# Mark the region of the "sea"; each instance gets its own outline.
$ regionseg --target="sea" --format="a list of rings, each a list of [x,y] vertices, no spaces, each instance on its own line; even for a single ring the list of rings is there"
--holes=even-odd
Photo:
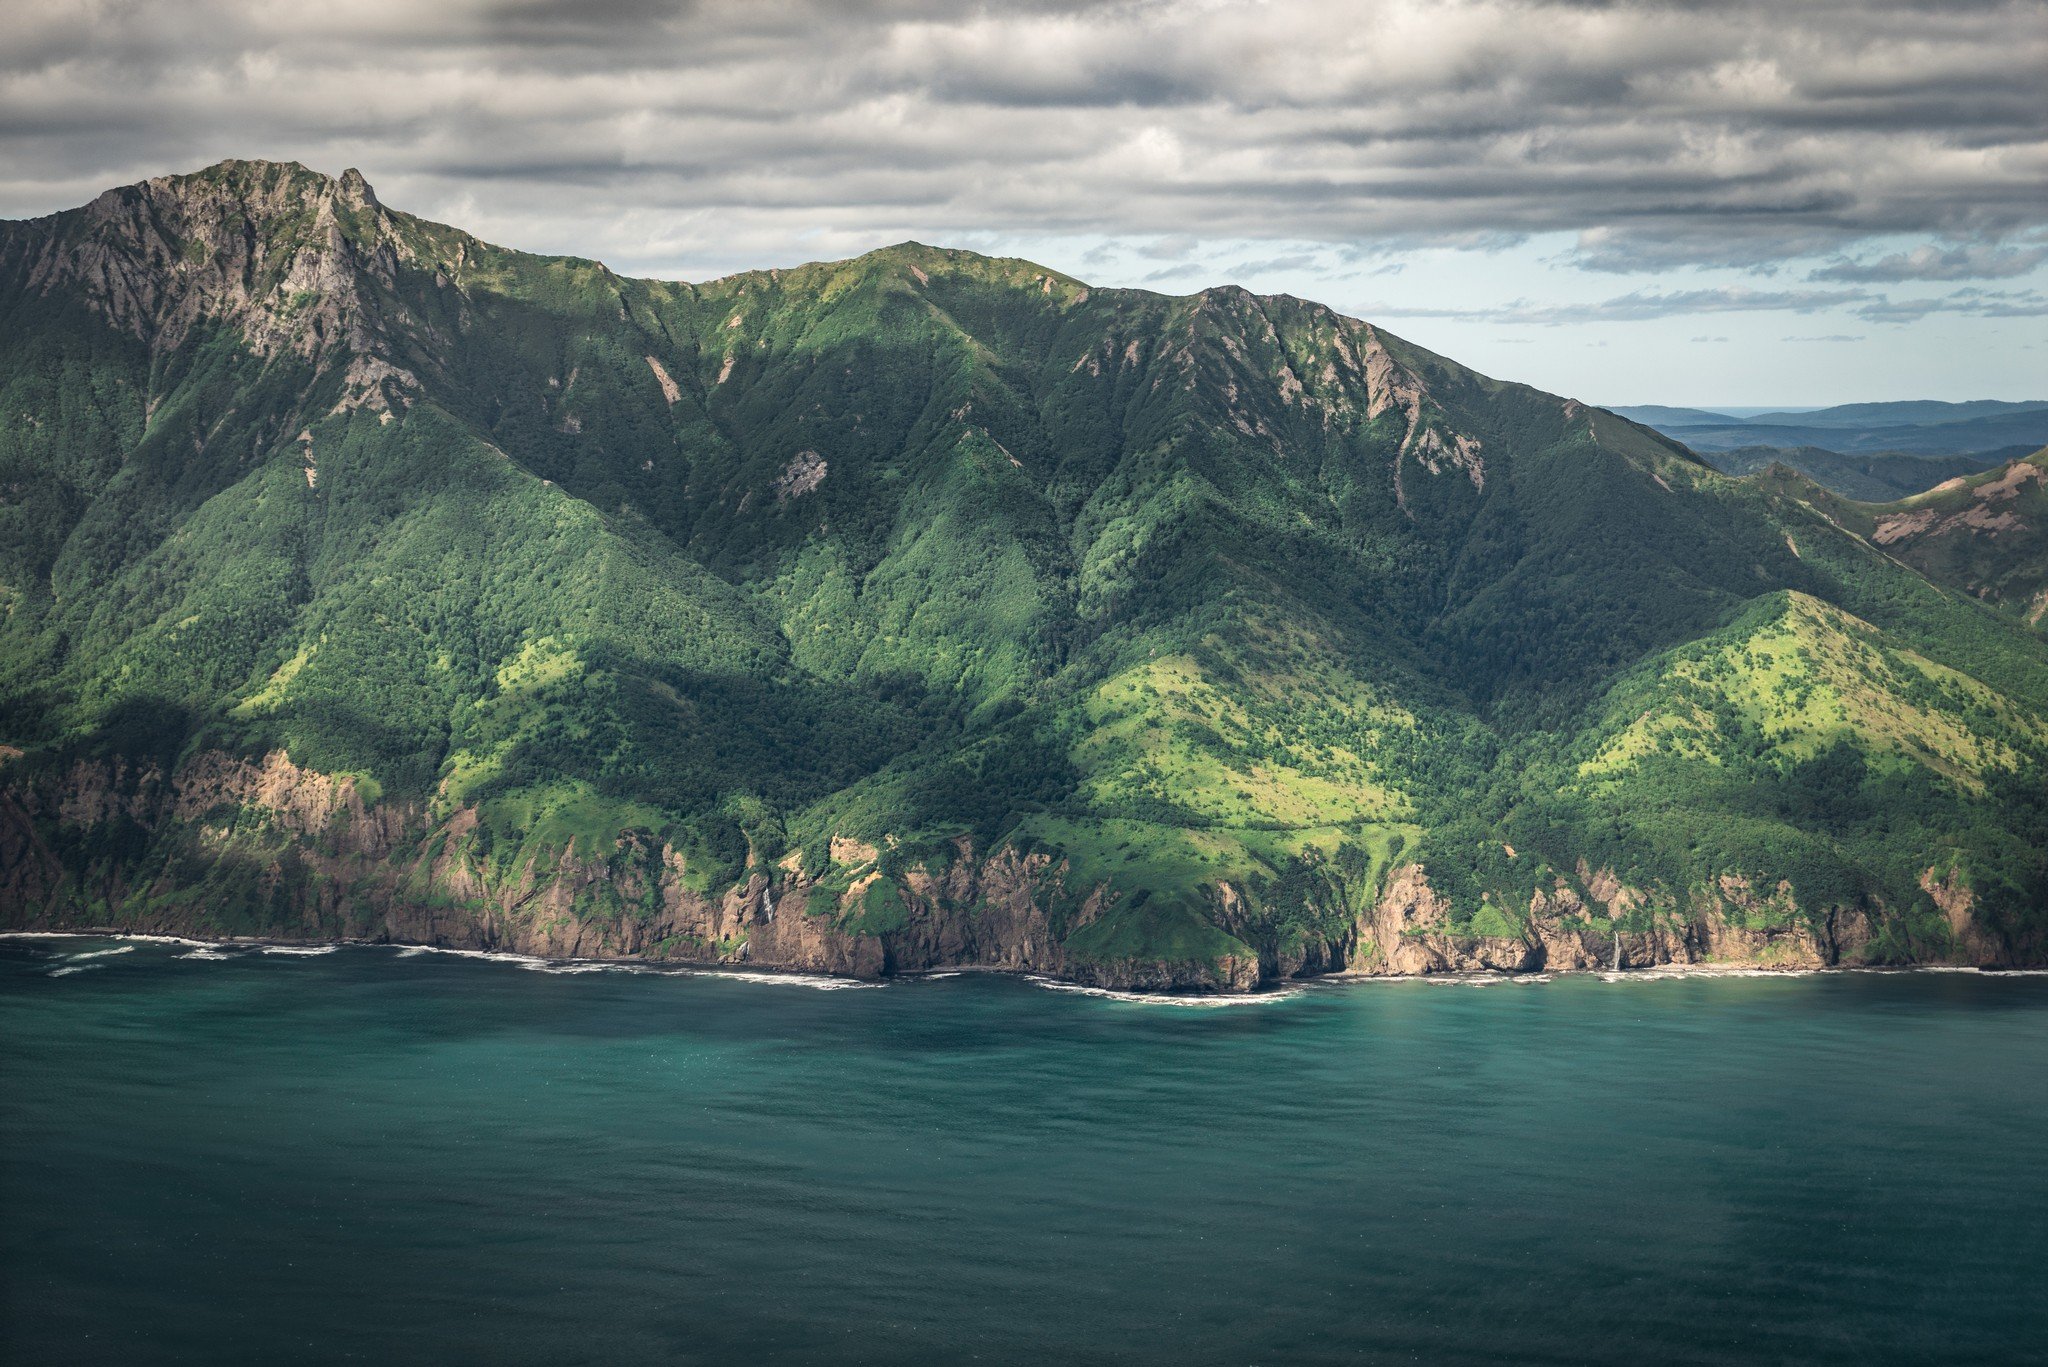
[[[867,984],[769,973],[678,972],[381,947],[218,947],[150,940],[14,937],[0,940],[0,1362],[12,1364],[1462,1364],[2037,1363],[2048,1361],[2048,976],[1965,972],[1578,975],[1315,982],[1249,998],[1147,999],[973,972]]]

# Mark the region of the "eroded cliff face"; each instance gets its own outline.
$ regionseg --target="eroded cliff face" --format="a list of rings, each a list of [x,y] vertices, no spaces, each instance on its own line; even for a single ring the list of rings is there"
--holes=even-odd
[[[419,804],[368,801],[358,780],[298,767],[281,750],[253,760],[205,751],[170,773],[106,758],[0,783],[0,922],[17,929],[108,929],[214,937],[386,941],[579,959],[641,958],[865,976],[965,967],[1039,973],[1112,989],[1244,991],[1291,977],[1607,969],[1696,963],[1796,968],[1899,961],[1897,945],[1881,946],[1873,914],[1857,907],[1807,914],[1784,882],[1768,888],[1731,875],[1679,904],[1584,866],[1533,893],[1524,915],[1461,920],[1418,862],[1392,868],[1361,911],[1332,933],[1279,939],[1260,932],[1248,896],[1226,881],[1214,887],[1216,919],[1248,948],[1201,961],[1078,958],[1062,942],[1114,908],[1107,887],[1069,887],[1069,866],[1046,852],[979,851],[963,836],[948,858],[901,869],[885,925],[862,919],[863,897],[881,878],[878,849],[845,838],[832,841],[832,870],[807,874],[795,856],[719,892],[693,885],[686,855],[644,832],[625,831],[604,851],[577,847],[495,856],[474,807],[436,815]],[[1916,961],[1998,966],[2023,958],[1976,915],[1976,898],[1957,871],[1928,869],[1920,881],[1946,929],[1909,956]]]
[[[331,181],[295,165],[230,162],[199,176],[166,176],[106,192],[83,209],[73,231],[35,239],[18,265],[23,287],[38,294],[69,290],[115,327],[147,343],[155,355],[174,353],[207,324],[231,330],[259,358],[291,356],[344,374],[341,406],[383,410],[405,403],[420,382],[399,358],[403,348],[392,327],[410,324],[394,295],[403,266],[439,269],[419,260],[412,241],[356,171]]]
[[[1418,974],[1443,972],[1631,969],[1675,964],[1810,968],[1865,962],[1871,936],[1867,917],[1853,909],[1834,909],[1817,919],[1804,914],[1784,882],[1761,894],[1745,879],[1728,875],[1681,906],[1624,884],[1610,871],[1579,868],[1576,882],[1561,877],[1532,895],[1519,934],[1476,934],[1458,930],[1449,904],[1431,887],[1425,867],[1411,863],[1396,869],[1360,926],[1360,941],[1348,971],[1367,974]]]
[[[202,752],[169,776],[115,759],[78,762],[66,770],[0,784],[0,923],[15,929],[107,929],[213,937],[387,941],[564,958],[647,958],[872,977],[958,966],[1040,973],[1111,988],[1249,990],[1262,980],[1256,957],[1227,955],[1216,961],[1101,960],[1076,958],[1059,941],[1104,912],[1104,889],[1069,896],[1064,868],[1046,855],[1004,848],[982,856],[964,838],[944,867],[910,867],[899,879],[900,915],[884,929],[849,922],[874,873],[837,892],[790,861],[718,892],[693,887],[686,855],[642,832],[624,831],[608,850],[542,850],[509,859],[494,858],[474,807],[436,816],[420,804],[368,802],[357,780],[307,771],[279,751],[255,760]],[[841,863],[871,864],[879,853],[856,842],[834,841]]]

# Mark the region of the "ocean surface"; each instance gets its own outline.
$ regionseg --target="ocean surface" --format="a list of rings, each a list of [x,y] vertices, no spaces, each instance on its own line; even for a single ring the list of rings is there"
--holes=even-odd
[[[2013,1363],[2048,1361],[2048,978],[1942,973],[1329,983],[1232,1005],[1151,1004],[974,974],[853,988],[800,979],[620,971],[536,971],[532,964],[365,947],[293,954],[126,941],[0,939],[0,1360],[10,1364],[633,1363]]]

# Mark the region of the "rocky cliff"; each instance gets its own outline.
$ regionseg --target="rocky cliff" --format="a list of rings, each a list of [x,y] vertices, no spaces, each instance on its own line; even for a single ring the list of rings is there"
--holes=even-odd
[[[1459,919],[1418,862],[1394,866],[1332,933],[1285,944],[1259,929],[1242,889],[1219,882],[1217,920],[1243,937],[1242,952],[1187,959],[1080,957],[1063,946],[1116,901],[1108,886],[1072,887],[1066,862],[1006,845],[983,852],[962,836],[947,854],[882,873],[881,851],[854,839],[834,839],[827,869],[807,869],[795,853],[722,889],[694,887],[686,855],[645,832],[625,831],[606,849],[573,846],[493,859],[474,807],[436,813],[419,804],[368,801],[358,780],[302,769],[279,750],[256,758],[204,751],[166,772],[113,757],[14,779],[0,787],[0,900],[10,929],[128,931],[219,938],[406,943],[567,959],[636,959],[758,967],[869,978],[956,967],[1048,974],[1109,989],[1247,991],[1285,978],[1593,970],[1695,964],[1804,968],[1888,962],[1863,908],[1801,909],[1787,884],[1761,890],[1732,875],[1682,901],[1623,884],[1612,872],[1583,866],[1536,892],[1525,912],[1482,929]],[[1973,896],[1953,872],[1928,868],[1922,879],[1948,933],[1914,958],[1997,967],[2037,958],[2039,947],[2016,946],[1974,917]]]

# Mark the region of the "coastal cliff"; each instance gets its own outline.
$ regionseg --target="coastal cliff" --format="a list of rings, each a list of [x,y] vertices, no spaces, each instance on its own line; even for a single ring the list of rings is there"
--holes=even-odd
[[[884,874],[881,848],[847,837],[832,840],[824,868],[806,868],[800,851],[715,890],[693,881],[687,854],[645,831],[623,831],[601,849],[578,844],[495,859],[477,810],[369,800],[361,780],[303,769],[278,750],[254,758],[203,750],[167,773],[112,757],[0,784],[0,923],[13,930],[86,930],[309,942],[369,941],[524,954],[553,959],[624,959],[746,966],[867,978],[959,967],[1045,974],[1089,985],[1128,990],[1244,992],[1288,978],[1589,970],[1697,963],[1798,969],[1917,961],[2003,967],[2039,960],[2039,945],[2015,944],[1975,918],[1973,895],[1954,870],[1924,872],[1924,889],[1940,910],[1942,927],[1908,956],[1877,942],[1872,916],[1862,907],[1801,908],[1786,882],[1762,891],[1732,874],[1682,901],[1625,885],[1608,869],[1553,876],[1520,917],[1462,922],[1418,862],[1383,869],[1355,910],[1326,905],[1322,935],[1281,937],[1237,885],[1217,882],[1214,913],[1235,947],[1183,960],[1078,953],[1072,942],[1119,902],[1112,886],[1076,884],[1066,860],[1007,844],[983,852],[967,837]]]

